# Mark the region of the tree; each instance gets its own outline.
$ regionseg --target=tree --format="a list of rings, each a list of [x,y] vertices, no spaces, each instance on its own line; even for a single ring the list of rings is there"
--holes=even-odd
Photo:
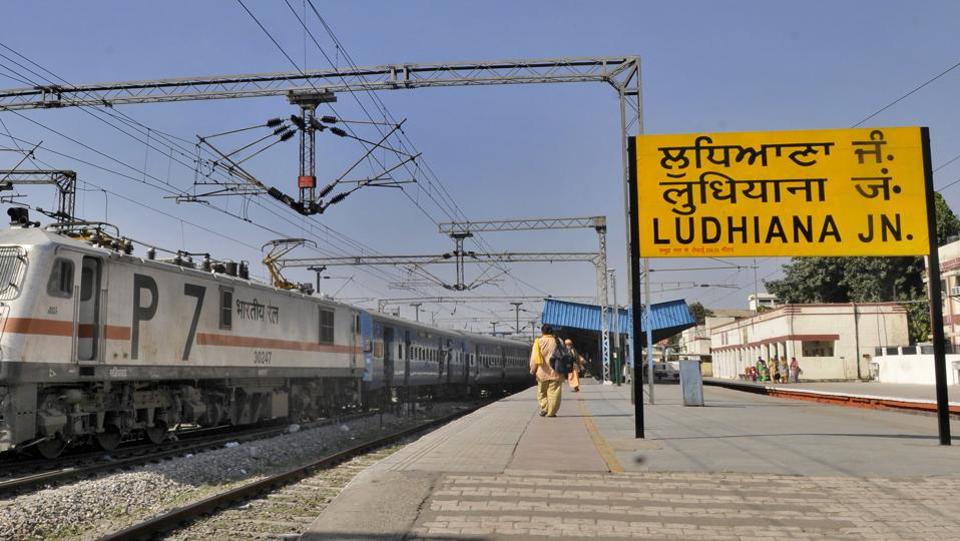
[[[695,302],[687,306],[690,312],[693,317],[698,325],[704,325],[706,317],[710,317],[714,315],[712,311],[706,308],[699,302]]]
[[[925,269],[923,257],[797,257],[783,267],[784,278],[764,282],[768,291],[776,295],[783,303],[866,302],[901,301],[907,307],[910,336],[912,341],[925,341],[929,335],[929,308],[928,304],[907,301],[925,300],[927,296],[923,280]],[[941,246],[960,234],[960,221],[939,193],[935,193],[937,245]]]

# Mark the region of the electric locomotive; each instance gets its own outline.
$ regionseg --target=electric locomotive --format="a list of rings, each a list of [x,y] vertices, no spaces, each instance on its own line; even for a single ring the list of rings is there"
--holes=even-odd
[[[30,449],[52,459],[73,443],[92,442],[108,451],[130,437],[162,442],[173,426],[239,425],[278,419],[298,420],[323,416],[339,411],[436,396],[461,396],[531,384],[526,369],[530,344],[451,331],[364,310],[295,290],[280,289],[251,280],[245,263],[215,262],[206,257],[197,265],[188,256],[159,261],[151,248],[145,259],[134,255],[131,241],[105,231],[104,224],[81,224],[43,229],[23,218],[0,233],[0,451]]]

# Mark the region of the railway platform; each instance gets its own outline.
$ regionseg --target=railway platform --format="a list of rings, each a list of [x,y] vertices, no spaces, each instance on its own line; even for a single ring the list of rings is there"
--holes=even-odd
[[[533,388],[507,397],[426,435],[358,475],[312,524],[301,539],[534,539],[538,538],[653,539],[919,539],[960,537],[960,476],[956,470],[960,447],[938,445],[936,418],[897,411],[851,408],[754,394],[707,385],[704,407],[683,407],[677,385],[656,385],[656,405],[646,405],[646,440],[633,439],[634,422],[628,387],[586,383],[579,394],[565,389],[558,418],[539,418]],[[951,422],[954,433],[960,430],[960,422]]]
[[[773,396],[867,408],[883,408],[936,413],[936,391],[933,385],[897,384],[870,382],[804,382],[793,384],[782,384],[766,382],[754,382],[713,378],[705,378],[705,384]],[[949,385],[948,390],[948,409],[952,415],[960,415],[960,385]]]

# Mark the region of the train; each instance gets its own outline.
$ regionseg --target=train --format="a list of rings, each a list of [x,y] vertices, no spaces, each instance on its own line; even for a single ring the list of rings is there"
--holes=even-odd
[[[375,407],[439,396],[466,397],[532,385],[527,366],[531,342],[446,330],[322,298],[309,291],[282,289],[250,279],[248,265],[182,256],[161,260],[151,248],[143,258],[133,254],[133,243],[99,223],[52,224],[44,228],[11,208],[11,227],[0,232],[0,451],[29,451],[53,459],[70,446],[90,443],[109,451],[127,439],[142,438],[160,444],[175,426],[243,425],[274,420],[296,422],[357,408]]]

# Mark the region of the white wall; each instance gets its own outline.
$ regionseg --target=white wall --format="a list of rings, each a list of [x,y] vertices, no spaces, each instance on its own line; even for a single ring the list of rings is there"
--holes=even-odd
[[[885,383],[924,384],[935,385],[934,362],[932,354],[915,354],[913,355],[887,355],[875,358],[874,362],[880,367],[878,381]],[[947,385],[960,384],[960,378],[958,378],[958,370],[954,368],[954,363],[960,363],[960,354],[947,354],[946,359]]]

